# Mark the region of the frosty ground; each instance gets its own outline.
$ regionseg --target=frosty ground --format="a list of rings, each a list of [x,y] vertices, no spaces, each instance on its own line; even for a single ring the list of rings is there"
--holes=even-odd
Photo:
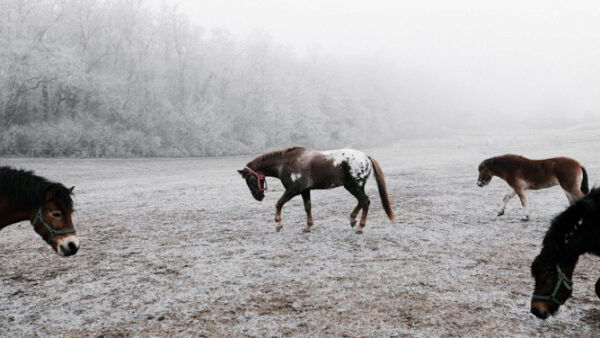
[[[366,186],[372,202],[365,234],[357,236],[348,224],[348,215],[357,202],[342,188],[312,193],[315,224],[311,233],[302,233],[306,217],[299,196],[283,208],[283,231],[274,232],[274,204],[284,190],[277,180],[269,179],[269,191],[263,203],[255,202],[237,172],[252,156],[200,159],[1,159],[0,164],[33,169],[39,174],[76,187],[76,224],[82,247],[76,257],[62,258],[52,252],[27,223],[10,226],[0,233],[0,331],[1,335],[127,336],[136,335],[359,336],[437,336],[592,335],[600,329],[600,304],[593,290],[599,265],[597,257],[583,256],[574,274],[575,292],[556,317],[542,322],[528,312],[533,283],[529,269],[552,217],[565,208],[568,202],[559,187],[529,193],[532,221],[522,223],[518,198],[510,201],[505,217],[495,216],[502,197],[508,190],[505,183],[496,178],[484,190],[476,186],[477,164],[486,157],[510,152],[538,158],[560,155],[572,156],[586,165],[592,185],[600,181],[600,129],[578,129],[516,136],[459,136],[433,140],[405,141],[365,151],[379,161],[384,171],[397,220],[391,225],[382,209],[373,177]]]

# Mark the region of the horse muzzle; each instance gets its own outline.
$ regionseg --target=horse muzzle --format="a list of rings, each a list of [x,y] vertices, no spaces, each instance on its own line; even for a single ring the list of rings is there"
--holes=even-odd
[[[69,235],[56,240],[58,241],[54,248],[57,253],[61,256],[66,257],[76,254],[80,246],[78,238],[76,235]]]
[[[547,309],[543,309],[541,310],[537,308],[533,307],[531,309],[531,313],[535,315],[538,318],[543,320],[547,319],[550,315],[550,313]]]
[[[478,180],[477,183],[478,186],[480,187],[484,187],[486,184],[482,181]]]

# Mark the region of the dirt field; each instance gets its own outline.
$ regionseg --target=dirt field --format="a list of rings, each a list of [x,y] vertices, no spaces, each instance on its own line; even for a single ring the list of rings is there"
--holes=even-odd
[[[533,283],[529,270],[551,218],[568,205],[560,187],[529,193],[532,221],[520,222],[521,209],[517,198],[510,202],[504,217],[495,217],[507,184],[496,178],[484,189],[476,187],[477,164],[486,157],[510,152],[538,158],[564,154],[580,160],[588,170],[591,186],[600,181],[600,129],[573,130],[533,136],[489,137],[464,136],[438,140],[403,142],[366,151],[382,164],[398,221],[391,225],[382,209],[373,177],[366,186],[372,205],[364,235],[355,235],[347,220],[356,200],[342,188],[313,192],[313,214],[315,222],[312,233],[302,233],[306,218],[299,196],[283,208],[284,229],[278,233],[274,229],[274,204],[284,191],[278,180],[269,179],[270,190],[262,203],[256,202],[235,170],[241,168],[252,156],[206,159],[77,160],[71,159],[0,159],[1,164],[33,169],[39,174],[77,187],[75,220],[82,247],[76,257],[62,258],[51,251],[26,222],[3,229],[0,239],[0,335],[41,336],[376,336],[591,336],[600,332],[600,305],[594,287],[600,265],[597,257],[583,256],[574,275],[574,295],[554,318],[542,322],[528,312]]]

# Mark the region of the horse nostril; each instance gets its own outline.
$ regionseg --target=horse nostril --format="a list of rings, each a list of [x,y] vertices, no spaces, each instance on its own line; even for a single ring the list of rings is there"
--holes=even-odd
[[[549,314],[547,310],[541,311],[536,308],[531,308],[531,312],[537,317],[541,319],[545,319],[547,318]]]
[[[78,247],[74,244],[76,243],[70,242],[69,242],[68,246],[71,253],[71,254],[75,254],[78,250]]]

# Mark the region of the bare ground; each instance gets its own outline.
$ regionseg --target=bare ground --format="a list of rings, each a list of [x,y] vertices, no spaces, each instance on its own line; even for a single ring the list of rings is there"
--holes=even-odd
[[[10,226],[0,233],[0,334],[22,336],[307,336],[592,336],[600,331],[600,308],[594,289],[599,264],[597,257],[583,256],[574,275],[575,293],[555,318],[541,322],[528,312],[533,281],[528,270],[552,217],[568,205],[559,187],[530,193],[532,221],[521,223],[518,198],[509,203],[505,217],[494,216],[508,186],[496,178],[483,190],[475,185],[479,160],[510,151],[535,158],[559,155],[572,156],[586,165],[592,184],[600,178],[600,133],[598,129],[551,132],[535,136],[461,137],[424,141],[408,141],[366,151],[382,164],[398,219],[392,225],[383,213],[373,178],[366,187],[373,203],[364,235],[356,235],[346,220],[356,201],[343,189],[313,192],[314,225],[312,233],[302,233],[305,217],[300,197],[283,207],[284,229],[277,233],[273,228],[274,204],[284,190],[273,178],[269,181],[271,189],[262,203],[255,202],[237,172],[251,157],[206,159],[77,160],[69,159],[1,159],[0,163],[34,169],[37,173],[76,187],[76,222],[82,248],[76,256],[64,259],[54,254],[26,223]]]

